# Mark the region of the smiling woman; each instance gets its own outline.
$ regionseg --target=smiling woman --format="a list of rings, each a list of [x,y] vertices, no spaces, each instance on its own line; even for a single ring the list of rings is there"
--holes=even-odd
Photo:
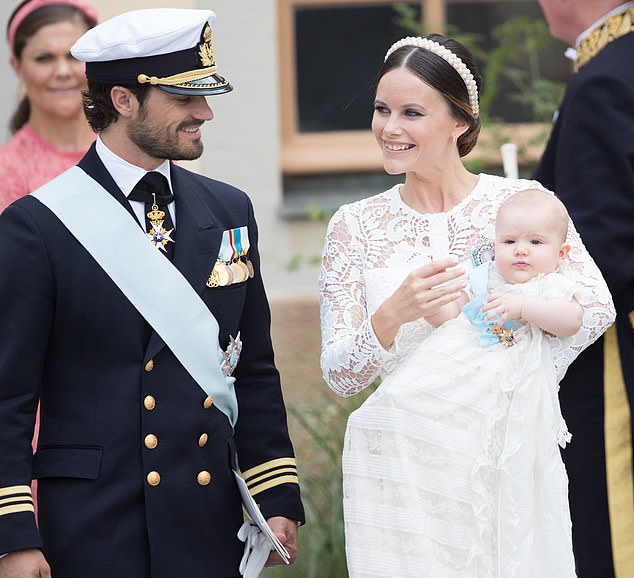
[[[582,349],[594,341],[614,320],[614,307],[603,278],[565,213],[559,216],[569,233],[549,220],[557,211],[542,212],[545,202],[555,198],[537,182],[469,172],[462,159],[475,147],[480,129],[480,73],[471,53],[454,39],[434,34],[403,38],[388,48],[376,81],[372,130],[381,152],[385,172],[403,181],[382,193],[340,207],[329,221],[320,274],[321,364],[325,380],[334,392],[348,397],[381,382],[348,419],[342,453],[344,527],[349,578],[376,576],[470,578],[485,576],[560,578],[575,576],[563,465],[558,444],[567,437],[558,412],[557,382]],[[536,296],[546,296],[543,279],[571,251],[561,269],[561,284],[582,286],[577,304],[553,291],[542,305],[549,313],[538,320]],[[501,241],[495,261],[506,284],[489,274],[492,238]],[[530,219],[521,198],[536,199],[539,211]],[[539,375],[521,361],[524,355],[546,371]],[[505,201],[509,202],[501,219],[496,214]],[[505,326],[505,315],[519,326]],[[559,234],[545,237],[551,228]],[[467,359],[472,348],[474,365]]]
[[[95,137],[84,116],[82,108],[82,92],[86,87],[84,65],[70,56],[70,47],[86,30],[96,25],[97,13],[93,8],[77,0],[26,0],[18,5],[8,21],[7,37],[11,54],[11,65],[20,82],[22,97],[11,120],[12,137],[0,150],[0,212],[13,201],[31,192],[79,161]]]

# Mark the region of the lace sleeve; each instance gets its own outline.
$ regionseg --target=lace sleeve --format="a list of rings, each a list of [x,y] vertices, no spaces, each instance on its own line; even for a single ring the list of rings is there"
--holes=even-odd
[[[584,311],[582,327],[576,334],[570,337],[562,337],[548,336],[553,350],[558,381],[563,378],[569,366],[580,353],[602,335],[614,321],[616,315],[612,298],[605,281],[596,264],[587,251],[571,220],[570,220],[568,238],[571,248],[567,262],[562,268],[564,275],[583,289],[575,295]]]
[[[367,307],[364,277],[364,251],[359,232],[359,222],[343,207],[331,218],[326,236],[319,279],[322,342],[321,365],[324,379],[334,392],[343,396],[351,396],[370,385],[381,372],[395,362],[395,353],[384,350],[374,333]]]

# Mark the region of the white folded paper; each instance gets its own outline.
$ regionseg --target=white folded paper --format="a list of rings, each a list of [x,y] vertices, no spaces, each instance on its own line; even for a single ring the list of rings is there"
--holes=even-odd
[[[234,470],[234,473],[241,497],[244,510],[249,518],[257,527],[270,544],[269,550],[274,549],[286,564],[290,564],[290,555],[284,546],[275,535],[262,514],[257,504],[251,495],[249,491],[246,483],[240,474]],[[251,535],[250,540],[240,539],[246,541],[245,548],[245,555],[250,547],[252,551],[254,546],[258,546],[257,551],[262,551],[261,541],[254,538],[252,530],[248,532],[240,528],[244,536],[248,538],[247,533]]]

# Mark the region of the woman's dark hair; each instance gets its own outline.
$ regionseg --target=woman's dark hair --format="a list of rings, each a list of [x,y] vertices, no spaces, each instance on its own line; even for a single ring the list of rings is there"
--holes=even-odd
[[[95,26],[96,22],[91,19],[79,9],[69,4],[50,4],[37,9],[32,12],[20,23],[15,32],[13,47],[13,55],[18,62],[27,43],[42,27],[56,23],[75,20],[83,23],[89,29]],[[31,107],[26,94],[19,103],[10,120],[10,129],[12,133],[17,132],[29,119]],[[8,20],[7,29],[7,37],[9,27],[13,19],[19,10],[31,0],[25,0],[16,7]]]
[[[415,46],[407,46],[399,47],[387,58],[379,72],[377,83],[387,72],[403,66],[420,78],[423,82],[439,92],[447,102],[454,118],[466,122],[469,128],[458,138],[457,145],[459,154],[462,158],[473,149],[477,141],[481,127],[480,117],[473,114],[467,89],[464,81],[457,71],[445,60],[429,50]],[[482,88],[482,77],[472,55],[463,45],[456,41],[438,34],[429,34],[422,37],[433,41],[445,47],[461,59],[473,75],[480,95]]]
[[[85,115],[91,127],[95,132],[99,132],[106,128],[118,120],[119,114],[112,103],[111,92],[113,85],[109,84],[94,83],[89,81],[87,91],[83,93],[83,106]],[[151,88],[154,88],[149,85],[128,85],[122,84],[116,86],[121,86],[130,90],[136,97],[141,108],[142,108]]]

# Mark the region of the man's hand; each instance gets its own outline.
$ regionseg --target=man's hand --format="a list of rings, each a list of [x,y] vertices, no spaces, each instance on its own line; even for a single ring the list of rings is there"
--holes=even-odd
[[[43,555],[39,549],[27,549],[9,553],[0,559],[0,578],[51,578],[51,573],[50,568]]]
[[[298,533],[297,526],[297,522],[280,516],[276,516],[266,520],[276,536],[289,553],[290,557],[289,563],[294,563],[297,558],[298,549],[297,538]],[[272,550],[265,565],[268,566],[283,564],[285,563],[276,551]]]

